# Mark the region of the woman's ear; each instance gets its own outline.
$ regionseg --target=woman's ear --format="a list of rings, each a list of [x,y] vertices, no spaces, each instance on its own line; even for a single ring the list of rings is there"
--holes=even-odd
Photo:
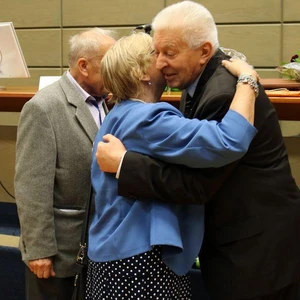
[[[141,81],[144,81],[149,82],[150,80],[151,79],[149,74],[144,74],[142,78],[141,77]]]
[[[80,58],[77,62],[78,68],[81,74],[86,77],[88,76],[88,63],[86,59],[84,58]]]
[[[211,43],[209,42],[205,42],[205,43],[201,45],[199,50],[201,51],[200,58],[200,63],[202,64],[206,64],[208,60],[212,57],[213,53],[213,47]]]

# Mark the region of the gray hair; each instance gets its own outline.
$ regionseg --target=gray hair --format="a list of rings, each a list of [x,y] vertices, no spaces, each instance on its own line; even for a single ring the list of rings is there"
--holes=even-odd
[[[103,58],[101,64],[101,72],[103,83],[106,89],[110,91],[112,95],[109,102],[114,103],[118,103],[124,99],[137,98],[143,90],[143,86],[141,82],[143,75],[147,74],[153,51],[153,42],[151,36],[145,33],[139,32],[121,38],[109,49]]]
[[[99,53],[101,44],[105,42],[105,39],[109,37],[113,39],[114,32],[110,30],[101,29],[96,27],[96,28],[89,29],[73,36],[69,40],[69,44],[70,48],[68,56],[69,66],[75,66],[79,58],[83,58],[90,59],[96,56],[103,55],[105,53]]]
[[[204,42],[209,42],[213,45],[213,49],[216,50],[219,46],[218,33],[214,19],[210,12],[202,5],[195,2],[186,0],[169,6],[160,11],[152,21],[152,27],[154,31],[161,30],[171,30],[175,29],[179,31],[184,41],[188,44],[190,48],[199,48]]]

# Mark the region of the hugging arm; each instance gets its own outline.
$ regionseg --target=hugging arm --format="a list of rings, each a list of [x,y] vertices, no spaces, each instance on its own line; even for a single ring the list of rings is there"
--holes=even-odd
[[[118,182],[118,193],[123,196],[131,198],[153,199],[180,204],[203,204],[209,200],[218,190],[234,168],[237,162],[231,164],[217,169],[196,169],[174,164],[169,164],[138,153],[127,151],[124,157]]]
[[[124,156],[120,171],[118,185],[118,190],[119,194],[127,197],[131,197],[147,199],[156,199],[178,203],[203,204],[209,200],[218,190],[226,180],[233,170],[238,161],[217,169],[193,169],[180,165],[170,164],[136,153],[128,151]],[[232,102],[232,98],[227,95],[219,95],[210,100],[201,114],[201,118],[220,120],[226,113],[230,104],[234,105],[233,109],[240,109],[248,111],[247,119],[252,123],[254,118],[254,107],[245,106],[245,97],[253,97],[253,90],[249,95],[249,86],[240,84]],[[102,171],[109,172],[116,172],[117,168],[111,165],[107,168],[104,157],[106,157],[106,162],[114,158],[111,153],[116,153],[116,149],[120,149],[119,157],[123,155],[125,148],[118,140],[111,136],[107,144],[101,143],[97,153],[103,158],[99,157],[98,163]],[[231,64],[231,62],[223,61],[223,65],[236,76],[249,70],[249,66],[244,69],[245,64],[238,62]],[[249,73],[255,75],[255,71],[251,69]],[[121,159],[116,158],[118,166]],[[249,101],[250,105],[254,105],[254,102]],[[241,67],[234,70],[234,66]]]

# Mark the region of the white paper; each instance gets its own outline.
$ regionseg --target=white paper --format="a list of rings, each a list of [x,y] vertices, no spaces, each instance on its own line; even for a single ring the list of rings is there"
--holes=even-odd
[[[39,90],[55,82],[61,78],[61,76],[40,76],[39,85]]]

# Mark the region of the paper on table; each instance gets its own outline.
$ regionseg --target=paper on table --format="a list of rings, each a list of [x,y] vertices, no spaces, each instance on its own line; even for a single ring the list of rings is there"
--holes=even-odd
[[[278,88],[280,89],[266,90],[265,91],[268,96],[279,97],[300,97],[300,91],[289,91],[288,89],[284,88]]]

